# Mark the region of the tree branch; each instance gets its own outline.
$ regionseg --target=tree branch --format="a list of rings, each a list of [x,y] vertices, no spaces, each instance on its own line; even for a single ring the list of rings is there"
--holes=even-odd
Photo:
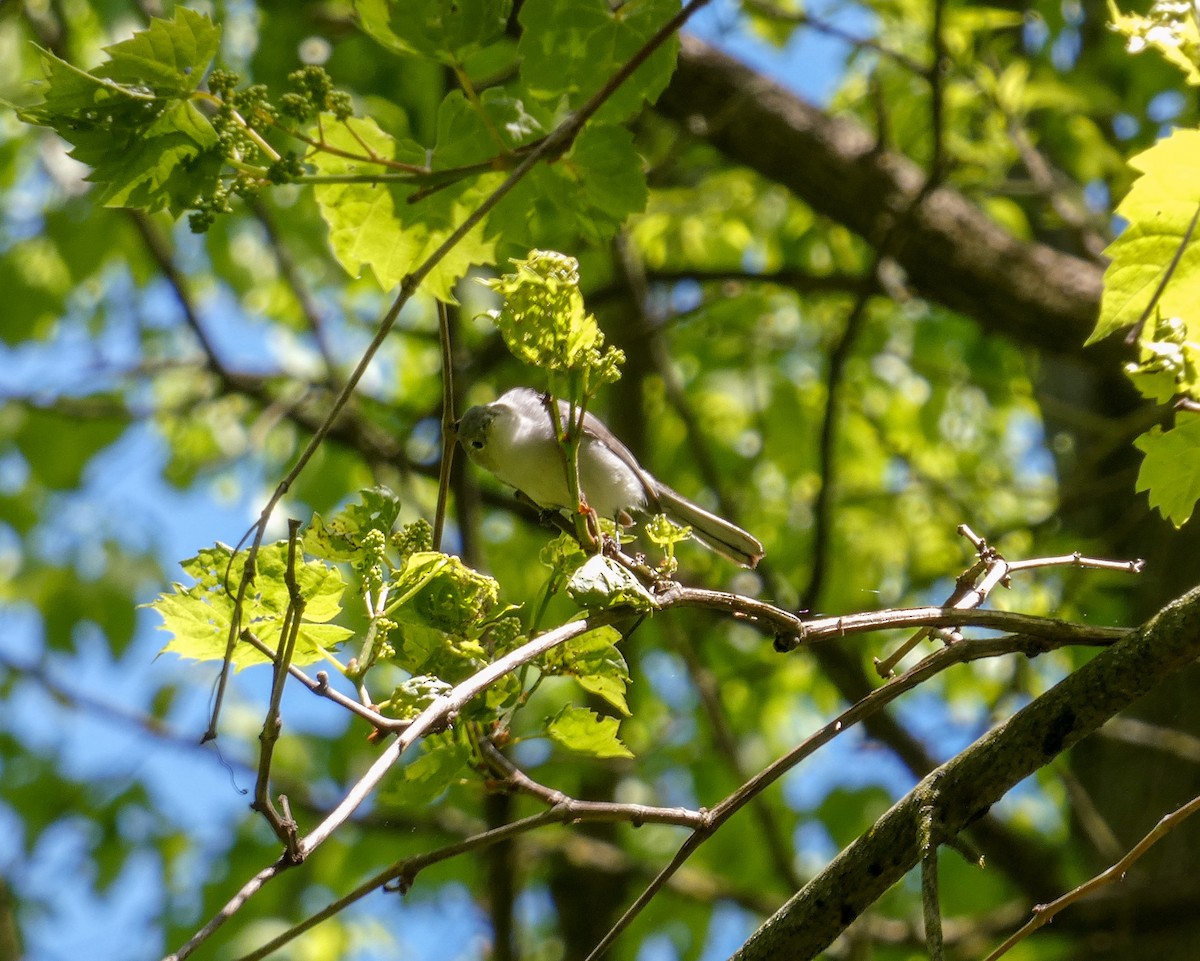
[[[952,838],[980,817],[1011,788],[1200,655],[1200,590],[1195,590],[1164,608],[1141,628],[1102,653],[936,771],[898,803],[785,905],[733,956],[738,961],[756,961],[784,956],[796,959],[813,958],[826,948],[843,929],[919,862],[919,804],[931,778],[938,778],[938,837]]]
[[[789,189],[816,211],[846,226],[875,244],[885,235],[895,215],[919,192],[926,175],[903,155],[878,149],[874,138],[853,120],[830,116],[763,76],[694,38],[684,37],[677,71],[655,109],[701,135],[728,156]],[[892,254],[921,295],[976,318],[984,327],[1051,352],[1074,351],[1093,329],[1099,304],[1102,268],[1097,264],[1014,238],[953,187],[940,186],[916,205]]]

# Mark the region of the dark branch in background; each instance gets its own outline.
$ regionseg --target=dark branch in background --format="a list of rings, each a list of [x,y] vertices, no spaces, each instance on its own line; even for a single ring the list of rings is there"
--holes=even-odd
[[[937,834],[942,839],[952,838],[980,817],[1011,788],[1200,655],[1200,591],[1193,591],[1165,608],[1133,634],[1103,652],[933,773],[923,784],[936,776],[938,793]],[[733,957],[738,961],[765,961],[781,957],[804,959],[816,957],[858,916],[916,864],[920,856],[918,837],[920,787],[901,800],[770,919]]]
[[[750,778],[741,759],[737,737],[729,721],[716,679],[711,671],[700,660],[690,637],[686,631],[674,629],[672,625],[667,628],[669,639],[682,657],[703,709],[708,718],[713,744],[723,761],[738,783],[744,783]],[[798,890],[802,882],[794,867],[791,843],[782,830],[774,812],[764,797],[758,796],[751,803],[751,812],[758,823],[758,833],[773,871],[788,891]]]
[[[875,277],[843,273],[818,274],[792,268],[761,272],[748,271],[743,268],[706,268],[702,267],[682,269],[654,268],[643,265],[642,273],[645,283],[671,285],[685,281],[708,285],[735,286],[772,285],[788,289],[800,294],[861,293],[865,290],[874,294],[883,293]],[[603,285],[587,292],[587,303],[594,308],[616,298],[624,299],[627,295],[627,284],[623,281]]]
[[[869,296],[864,292],[858,297],[848,313],[842,332],[830,350],[827,361],[825,407],[818,438],[818,462],[821,479],[813,504],[813,538],[808,583],[800,592],[799,608],[806,610],[818,609],[834,543],[834,520],[833,511],[836,483],[835,450],[846,364],[865,323]],[[883,255],[882,251],[876,255],[870,274],[876,277]]]
[[[339,384],[339,372],[336,358],[326,330],[324,315],[303,278],[287,245],[279,234],[270,211],[261,198],[256,198],[251,202],[250,207],[263,229],[281,275],[291,291],[312,333],[314,341],[327,369],[329,382],[334,385]]]
[[[225,368],[199,317],[185,279],[175,263],[169,243],[159,232],[148,215],[139,210],[128,209],[127,214],[142,238],[147,250],[174,292],[182,310],[186,324],[191,329],[211,371],[218,377],[228,389],[238,390],[238,379]]]
[[[747,67],[691,37],[684,36],[678,69],[655,109],[702,136],[729,157],[787,188],[811,207],[875,243],[887,232],[896,211],[902,210],[920,190],[927,177],[906,157],[879,148],[873,138],[853,120],[831,117]],[[956,190],[941,185],[915,207],[893,256],[921,295],[976,318],[986,328],[1052,352],[1072,349],[1089,335],[1097,317],[1102,269],[1094,263],[1014,238]]]

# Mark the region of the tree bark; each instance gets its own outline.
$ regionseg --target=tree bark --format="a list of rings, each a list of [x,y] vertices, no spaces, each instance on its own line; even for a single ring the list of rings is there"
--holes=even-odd
[[[880,147],[870,133],[853,120],[831,116],[761,74],[692,37],[683,36],[677,73],[655,107],[661,114],[697,133],[733,160],[782,185],[815,210],[877,245],[922,189],[927,175],[907,157]],[[1047,351],[1076,354],[1096,322],[1101,290],[1102,266],[1041,244],[1022,241],[997,224],[960,192],[946,185],[929,192],[910,214],[888,248],[920,295],[977,319],[985,328]]]

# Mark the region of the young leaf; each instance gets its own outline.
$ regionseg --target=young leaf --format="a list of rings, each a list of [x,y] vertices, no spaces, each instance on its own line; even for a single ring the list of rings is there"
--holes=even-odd
[[[579,285],[578,263],[575,258],[552,251],[533,250],[526,260],[513,260],[514,271],[484,283],[504,297],[503,307],[490,313],[510,351],[521,361],[554,373],[579,372],[596,375],[598,382],[614,381],[619,377],[618,368],[624,360],[623,352],[611,347],[603,351],[604,337],[594,316],[586,311]]]
[[[543,662],[547,673],[573,676],[583,689],[599,696],[627,717],[630,713],[625,695],[626,688],[630,679],[626,662],[616,645],[621,639],[620,633],[610,625],[589,632],[550,651]]]
[[[152,19],[146,30],[105,49],[110,59],[88,73],[43,50],[46,79],[44,102],[20,113],[24,120],[53,128],[74,147],[70,155],[93,168],[88,179],[103,185],[99,201],[110,206],[136,207],[152,211],[167,208],[178,214],[198,196],[212,191],[220,166],[217,135],[210,122],[189,99],[201,82],[219,46],[219,31],[207,17],[180,6],[172,20]]]
[[[1196,502],[1200,497],[1200,416],[1181,413],[1174,428],[1165,432],[1157,426],[1137,439],[1134,444],[1146,455],[1138,474],[1136,489],[1149,491],[1149,503],[1177,527],[1181,527],[1192,515]]]
[[[369,267],[383,289],[391,289],[416,268],[460,226],[503,177],[498,173],[472,175],[410,202],[417,187],[410,183],[370,182],[323,183],[316,186],[315,194],[321,214],[330,229],[330,242],[335,256],[348,273],[356,277]],[[396,141],[369,119],[350,118],[342,124],[329,115],[323,116],[325,142],[350,156],[339,156],[320,150],[309,159],[319,174],[341,177],[379,175],[384,167],[363,157],[364,145],[377,156],[422,168],[426,162],[426,151],[413,141]],[[424,282],[430,293],[453,303],[452,286],[472,265],[494,262],[496,241],[485,234],[484,223],[478,224],[435,266]]]
[[[567,594],[582,607],[602,609],[619,605],[628,605],[640,610],[651,610],[654,606],[654,599],[629,571],[604,555],[594,555],[573,575],[567,585]]]
[[[391,716],[404,719],[414,718],[438,699],[444,696],[452,689],[452,685],[438,678],[428,675],[418,675],[404,681],[394,689],[392,695],[382,707]]]
[[[459,781],[467,770],[471,756],[470,749],[452,735],[435,735],[424,739],[421,755],[405,767],[403,781],[381,797],[385,802],[410,807],[423,807],[433,802],[447,789]]]
[[[148,605],[163,617],[162,629],[172,633],[172,639],[164,649],[195,660],[223,660],[235,603],[235,591],[245,565],[246,551],[235,553],[226,545],[218,544],[183,563],[184,570],[196,580],[190,588],[176,583],[171,594],[162,594]],[[296,577],[307,602],[292,661],[299,666],[325,659],[327,649],[347,639],[353,632],[325,622],[340,612],[344,585],[337,569],[315,561],[297,561]],[[280,542],[260,548],[254,588],[246,593],[241,623],[272,649],[279,643],[283,617],[288,605],[288,590],[283,578],[287,562],[288,543]],[[241,642],[235,646],[232,660],[237,669],[269,660],[255,648]]]
[[[309,555],[330,560],[350,560],[356,558],[362,550],[362,535],[369,530],[377,530],[389,536],[399,514],[400,506],[399,498],[385,487],[375,487],[358,492],[362,503],[348,505],[326,522],[316,513],[304,536],[304,549]]]
[[[1200,321],[1196,306],[1200,301],[1200,230],[1188,230],[1200,207],[1200,130],[1178,130],[1129,162],[1142,173],[1116,211],[1129,223],[1106,253],[1112,260],[1105,274],[1100,317],[1089,344],[1137,323],[1145,314],[1169,270],[1171,274],[1154,307],[1162,317],[1181,317],[1192,330]]]
[[[617,736],[619,721],[615,718],[601,718],[592,710],[567,705],[547,722],[547,732],[555,741],[576,752],[602,758],[620,757],[629,758],[634,756]]]
[[[644,209],[648,196],[642,162],[635,149],[632,134],[622,126],[591,123],[586,126],[564,158],[553,164],[538,166],[499,203],[491,215],[491,222],[497,225],[506,243],[516,247],[576,244],[579,235],[599,244],[610,239],[630,215]]]
[[[184,96],[198,88],[219,47],[221,30],[206,16],[181,6],[176,8],[172,19],[151,18],[146,29],[135,33],[131,38],[105,48],[110,60],[95,71],[96,75],[127,84],[148,86],[159,96]]]

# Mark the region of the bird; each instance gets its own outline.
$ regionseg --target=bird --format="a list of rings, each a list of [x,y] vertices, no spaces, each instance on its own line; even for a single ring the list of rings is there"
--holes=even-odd
[[[601,516],[627,523],[634,517],[662,513],[677,524],[691,527],[695,537],[707,547],[746,567],[754,568],[765,553],[758,539],[731,522],[704,509],[653,477],[603,422],[589,412],[584,414],[578,458],[580,488],[587,504]],[[468,408],[456,425],[459,442],[471,460],[506,484],[518,490],[543,509],[574,509],[579,505],[572,504],[550,410],[550,396],[528,387],[515,387],[493,402]],[[569,406],[559,399],[560,421],[565,430],[569,424]]]

